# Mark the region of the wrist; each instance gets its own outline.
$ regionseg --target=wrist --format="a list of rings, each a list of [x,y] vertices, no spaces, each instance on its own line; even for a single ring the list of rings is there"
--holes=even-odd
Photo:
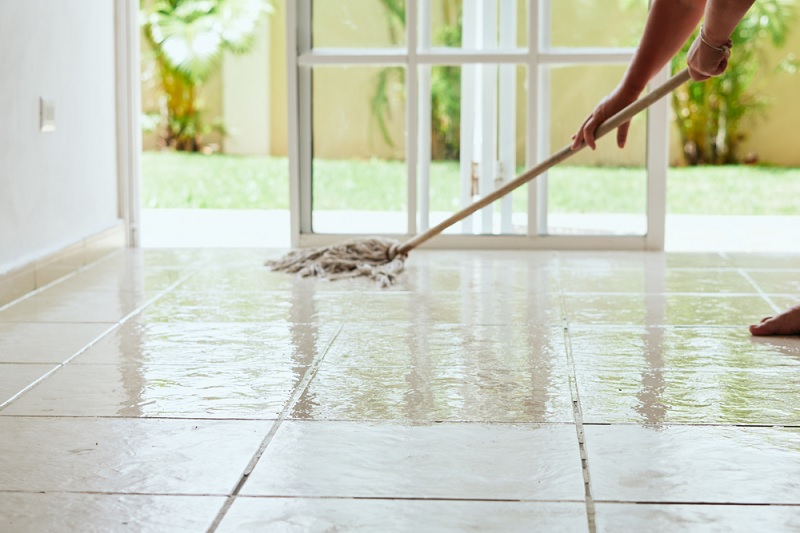
[[[622,79],[615,91],[621,96],[631,99],[637,99],[642,92],[646,89],[649,80],[646,76],[634,75],[630,72]]]
[[[701,41],[712,48],[720,49],[728,47],[730,36],[725,32],[721,32],[713,28],[713,24],[710,28],[705,24],[701,24],[699,34]]]

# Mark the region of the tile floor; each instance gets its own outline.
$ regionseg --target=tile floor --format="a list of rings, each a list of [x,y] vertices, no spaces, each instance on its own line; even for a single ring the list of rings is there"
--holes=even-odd
[[[0,531],[526,531],[800,531],[800,338],[750,338],[745,324],[800,300],[800,255],[414,251],[399,285],[384,291],[366,281],[320,282],[269,272],[260,264],[280,252],[253,250],[142,250],[121,252],[0,310]]]

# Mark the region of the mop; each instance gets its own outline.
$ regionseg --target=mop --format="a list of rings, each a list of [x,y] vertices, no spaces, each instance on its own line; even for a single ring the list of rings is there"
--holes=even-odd
[[[383,287],[392,285],[404,268],[404,264],[409,252],[448,228],[497,200],[567,159],[585,147],[585,142],[574,151],[569,144],[544,161],[522,173],[517,177],[426,231],[403,242],[383,237],[360,238],[329,246],[291,251],[281,259],[269,261],[265,264],[273,270],[297,274],[302,277],[313,276],[332,280],[365,276],[370,278]],[[596,131],[596,139],[614,130],[690,79],[688,70],[684,69],[666,82],[604,122]]]

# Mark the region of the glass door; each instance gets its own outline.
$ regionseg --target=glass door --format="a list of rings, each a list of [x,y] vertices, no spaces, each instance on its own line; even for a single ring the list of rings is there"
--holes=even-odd
[[[647,12],[646,0],[365,0],[300,0],[287,3],[293,243],[298,246],[328,244],[348,235],[388,235],[401,238],[422,232],[507,182],[570,142],[570,136],[598,101],[618,82],[642,31]],[[442,246],[478,247],[659,249],[663,247],[664,181],[667,165],[667,101],[663,101],[634,121],[628,148],[618,151],[609,135],[595,153],[585,151],[450,228],[434,241]]]

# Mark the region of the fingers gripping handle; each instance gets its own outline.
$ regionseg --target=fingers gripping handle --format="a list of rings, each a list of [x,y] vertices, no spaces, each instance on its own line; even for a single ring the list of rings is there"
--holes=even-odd
[[[691,79],[688,69],[683,69],[662,85],[656,88],[643,97],[622,110],[599,126],[596,132],[596,138],[599,138],[616,129],[633,118],[633,117],[682,85]]]
[[[586,146],[584,142],[577,150],[572,150],[569,144],[546,160],[529,169],[510,182],[497,189],[423,233],[408,240],[398,246],[396,252],[403,255],[453,225],[526,183],[563,161],[567,159]],[[690,79],[688,69],[684,69],[662,85],[656,88],[643,97],[622,110],[599,126],[596,132],[597,139],[614,130],[654,103],[680,86]]]

